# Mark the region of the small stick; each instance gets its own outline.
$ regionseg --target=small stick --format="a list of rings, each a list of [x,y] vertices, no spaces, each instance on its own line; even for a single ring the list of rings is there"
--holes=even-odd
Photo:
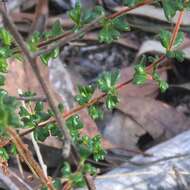
[[[34,137],[34,132],[32,132],[31,135],[31,137],[34,148],[35,151],[39,162],[43,171],[45,176],[47,177],[48,176],[47,173],[47,168],[46,164],[45,164],[41,154],[40,149],[37,142],[36,141]]]

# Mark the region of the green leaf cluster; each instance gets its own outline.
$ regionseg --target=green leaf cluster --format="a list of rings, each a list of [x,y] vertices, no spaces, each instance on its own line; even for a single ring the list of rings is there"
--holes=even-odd
[[[99,35],[99,41],[101,42],[110,43],[116,40],[120,37],[121,32],[125,32],[130,30],[130,28],[126,21],[125,22],[125,17],[118,17],[120,18],[111,19],[105,18],[101,20],[102,29],[100,30]]]
[[[47,137],[51,135],[51,136],[55,136],[61,138],[62,136],[61,132],[57,125],[55,124],[49,124],[44,127],[36,127],[34,131],[34,136],[37,141],[41,141],[41,142],[45,141]]]
[[[61,169],[61,174],[64,178],[68,178],[66,179],[71,183],[73,187],[77,188],[84,187],[86,185],[84,177],[85,174],[96,175],[96,168],[94,168],[91,164],[87,163],[86,162],[85,164],[83,159],[80,163],[80,171],[72,172],[70,164],[68,162],[64,162],[63,167]]]
[[[8,31],[3,27],[0,27],[0,39],[2,42],[4,46],[11,46],[12,41],[12,37]]]
[[[20,107],[19,114],[21,119],[23,123],[23,126],[26,128],[35,128],[40,123],[49,119],[52,116],[49,113],[44,110],[44,107],[43,102],[38,101],[35,106],[34,111],[35,112],[31,113],[25,108],[27,107],[21,106]]]
[[[160,37],[161,42],[163,47],[167,50],[166,55],[167,57],[176,59],[177,61],[182,62],[183,62],[184,58],[184,54],[183,52],[179,50],[174,50],[177,48],[184,42],[184,33],[180,31],[177,36],[173,45],[170,49],[170,46],[169,48],[172,35],[171,32],[165,30],[161,30],[159,35]],[[171,50],[168,50],[169,49]]]
[[[95,90],[95,86],[90,85],[86,86],[83,86],[79,85],[78,88],[79,94],[75,96],[75,100],[81,105],[83,105],[89,102],[92,97],[93,94]],[[103,115],[103,113],[99,107],[98,105],[93,105],[89,107],[88,110],[89,115],[93,118],[92,119],[96,120],[98,119],[102,119]]]
[[[5,83],[5,78],[4,73],[7,73],[8,71],[8,67],[7,60],[10,56],[11,58],[12,52],[11,47],[12,43],[13,39],[12,41],[12,36],[10,34],[5,28],[1,27],[0,30],[0,42],[2,45],[0,48],[0,86],[3,86]]]
[[[19,118],[17,114],[17,109],[19,104],[18,103],[15,99],[15,98],[8,96],[7,92],[6,91],[1,89],[0,92],[0,134],[2,135],[6,134],[5,128],[8,127],[12,126],[13,127],[21,127],[21,123]]]
[[[101,143],[101,139],[100,135],[97,135],[92,138],[88,137],[90,136],[85,135],[84,134],[79,142],[79,151],[81,156],[84,160],[88,158],[91,155],[93,155],[93,159],[96,161],[103,160],[105,156],[106,152],[105,151],[102,147]]]
[[[97,6],[93,9],[91,10],[83,8],[80,1],[78,0],[77,3],[76,3],[74,8],[68,12],[68,15],[71,20],[75,23],[75,27],[74,30],[76,31],[78,30],[86,24],[87,24],[92,21],[98,16],[104,15],[104,11],[103,7],[99,6]]]
[[[163,0],[161,1],[163,8],[164,12],[166,17],[169,21],[175,16],[177,11],[180,11],[187,8],[190,8],[190,2],[185,0]]]
[[[34,136],[37,141],[41,141],[43,142],[49,136],[55,136],[61,138],[62,136],[60,130],[57,126],[57,125],[52,123],[48,124],[44,127],[40,127],[38,126],[40,122],[47,121],[52,115],[52,114],[49,110],[47,111],[44,110],[44,103],[40,101],[37,101],[34,108],[34,112],[30,113],[24,106],[20,106],[19,115],[23,124],[24,127],[27,128],[34,128]],[[34,94],[31,92],[26,92],[25,94],[25,98],[27,94],[29,98],[30,97],[31,97],[36,94]],[[29,100],[27,103],[30,104]]]
[[[86,86],[82,86],[80,85],[79,84],[78,89],[79,94],[75,96],[75,100],[81,105],[82,105],[88,102],[91,98],[93,94],[95,89],[94,86],[90,85]]]
[[[74,142],[77,142],[79,140],[80,136],[80,128],[81,130],[84,126],[78,115],[74,115],[72,116],[66,120],[66,127],[69,129],[70,133],[71,136]]]
[[[167,82],[164,80],[162,80],[159,74],[156,70],[156,68],[154,68],[152,75],[153,78],[158,84],[161,92],[163,93],[167,90],[169,86]]]
[[[9,155],[6,149],[2,147],[1,149],[0,147],[0,156],[4,161],[5,159],[5,161],[9,159]]]
[[[102,73],[97,81],[97,85],[99,89],[103,92],[107,94],[106,101],[106,105],[107,109],[111,110],[117,106],[117,104],[119,101],[118,99],[116,86],[115,86],[118,81],[120,77],[119,71],[117,69],[116,71],[110,72],[106,72]]]
[[[143,56],[140,61],[140,63],[135,66],[135,72],[133,78],[133,83],[137,85],[143,85],[146,81],[148,77],[148,75],[146,71],[145,60],[146,62],[146,58],[147,57]]]
[[[92,119],[95,120],[103,119],[103,112],[97,104],[95,104],[93,105],[88,108],[88,112]]]
[[[39,49],[39,45],[41,40],[47,40],[51,38],[56,37],[62,34],[63,34],[63,30],[61,24],[59,20],[55,21],[50,31],[47,31],[43,33],[35,32],[33,34],[29,40],[28,41],[28,45],[29,49],[33,52],[37,51]],[[54,59],[58,57],[59,53],[59,48],[55,48],[54,50],[48,53],[41,55],[40,57],[43,64],[48,65],[48,63],[50,59]]]
[[[45,40],[49,40],[47,39],[58,36],[62,34],[63,34],[63,30],[61,24],[59,20],[57,20],[53,25],[50,31],[44,33],[45,39]],[[40,56],[42,63],[45,63],[43,64],[48,65],[48,63],[50,59],[54,59],[58,57],[60,52],[60,49],[59,48],[55,48],[54,50],[50,52]]]

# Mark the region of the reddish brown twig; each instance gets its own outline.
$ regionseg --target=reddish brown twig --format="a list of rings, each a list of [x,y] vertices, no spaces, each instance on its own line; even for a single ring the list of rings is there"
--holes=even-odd
[[[139,3],[133,7],[128,7],[111,15],[106,18],[113,19],[114,19],[114,18],[122,16],[129,12],[130,12],[130,11],[143,6],[149,4],[153,3],[155,1],[153,0],[144,0],[144,2],[140,3]]]
[[[73,33],[73,31],[68,31],[63,34],[60,35],[55,37],[49,38],[48,40],[40,42],[38,45],[39,48],[42,48],[42,50],[38,52],[36,52],[36,56],[39,56],[40,54],[47,53],[53,49],[55,48],[56,44],[51,47],[52,48],[44,49],[45,47],[46,46],[57,41],[61,40],[62,42],[58,44],[57,43],[57,47],[65,44],[70,41],[74,40],[80,36],[82,32],[85,33],[98,27],[98,21],[101,19],[96,19],[98,20],[94,21],[83,28],[82,31],[78,31],[77,33]],[[126,14],[132,10],[138,8],[147,4],[153,3],[155,1],[151,0],[146,0],[142,3],[140,3],[138,4],[133,7],[127,8],[125,9],[112,14],[113,15],[110,15],[106,18],[113,19],[119,17]],[[17,51],[16,49],[15,53],[19,53],[18,49]]]
[[[66,119],[71,116],[75,114],[83,109],[87,108],[99,101],[107,95],[106,93],[103,93],[91,100],[87,103],[81,106],[79,106],[68,112],[63,114],[64,119]],[[170,49],[171,49],[175,41],[177,35],[179,31],[183,16],[183,11],[179,13],[178,19],[173,31],[172,36],[170,43]],[[159,64],[166,59],[166,56],[164,55],[162,55],[158,60],[148,66],[147,65],[146,71],[149,72],[151,71],[154,66]],[[118,90],[122,89],[122,88],[127,86],[128,84],[132,82],[133,79],[132,78],[127,81],[124,82],[117,85],[116,88]],[[55,121],[52,117],[51,119],[47,121],[40,124],[39,123],[39,127],[42,127],[49,123],[55,122]],[[23,136],[29,133],[35,129],[30,129],[26,131],[20,134]]]

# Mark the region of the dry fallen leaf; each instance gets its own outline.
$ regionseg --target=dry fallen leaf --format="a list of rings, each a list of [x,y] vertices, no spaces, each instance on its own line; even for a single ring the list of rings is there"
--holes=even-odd
[[[190,120],[186,116],[181,113],[177,112],[174,108],[166,104],[151,98],[139,97],[132,97],[122,96],[120,98],[120,102],[117,108],[118,110],[113,118],[106,127],[104,133],[105,137],[109,139],[113,143],[119,145],[124,148],[137,149],[137,150],[141,147],[145,147],[149,144],[146,143],[158,143],[162,141],[170,138],[176,135],[185,130],[189,129],[190,124]],[[142,139],[147,137],[147,142]],[[141,142],[146,144],[139,144],[141,138]]]

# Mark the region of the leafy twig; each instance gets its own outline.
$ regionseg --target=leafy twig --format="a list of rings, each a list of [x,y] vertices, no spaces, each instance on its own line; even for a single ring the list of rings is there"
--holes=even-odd
[[[5,21],[6,25],[6,26],[14,38],[19,47],[23,53],[30,64],[41,86],[47,98],[49,104],[55,115],[56,120],[59,126],[64,138],[64,145],[63,156],[67,158],[69,156],[70,152],[71,143],[71,139],[67,128],[64,127],[64,121],[56,105],[56,100],[55,102],[54,96],[50,89],[48,87],[39,69],[37,63],[36,65],[36,60],[31,54],[28,50],[26,45],[23,39],[16,29],[15,26],[10,19],[7,13],[1,8],[0,7],[0,12],[2,13],[4,21]]]
[[[124,15],[128,12],[130,12],[130,11],[143,6],[147,4],[150,4],[154,2],[154,0],[145,0],[141,3],[139,3],[132,7],[129,7],[128,9],[128,7],[111,15],[106,18],[113,19]]]
[[[87,103],[81,106],[79,106],[68,112],[63,114],[63,116],[65,119],[75,114],[83,109],[87,108],[94,104],[105,97],[106,97],[107,94],[105,93],[103,93],[91,100]],[[178,34],[180,26],[182,22],[183,15],[183,11],[181,11],[178,17],[178,19],[173,31],[171,40],[170,45],[170,50],[175,40],[177,34]],[[146,72],[151,71],[154,66],[159,64],[163,61],[168,59],[167,58],[165,55],[162,55],[160,58],[153,63],[146,67]],[[117,85],[116,88],[118,90],[123,89],[121,88],[125,87],[132,82],[133,78],[130,79],[124,82]],[[55,122],[55,121],[52,117],[51,119],[39,124],[39,127],[42,127],[49,123]],[[21,135],[25,135],[33,131],[33,129],[29,129],[29,130],[22,133],[21,134]]]
[[[78,38],[84,33],[84,34],[98,27],[99,27],[98,21],[102,18],[100,16],[99,18],[88,24],[81,30],[75,33],[72,31],[65,32],[65,33],[55,37],[53,37],[45,41],[40,42],[38,45],[39,48],[43,48],[42,49],[35,53],[35,57],[36,57],[42,54],[47,53],[51,51],[57,47],[63,46],[65,44]],[[140,3],[134,6],[135,7],[127,8],[125,9],[112,14],[108,16],[107,17],[107,18],[112,19],[119,17],[126,14],[132,10],[138,8],[147,4],[153,3],[155,1],[151,0],[146,0],[142,3]],[[49,48],[45,49],[45,45],[46,46],[52,43],[56,43],[54,42],[58,41],[58,44],[52,44]],[[18,51],[15,51],[15,53],[18,53]]]

